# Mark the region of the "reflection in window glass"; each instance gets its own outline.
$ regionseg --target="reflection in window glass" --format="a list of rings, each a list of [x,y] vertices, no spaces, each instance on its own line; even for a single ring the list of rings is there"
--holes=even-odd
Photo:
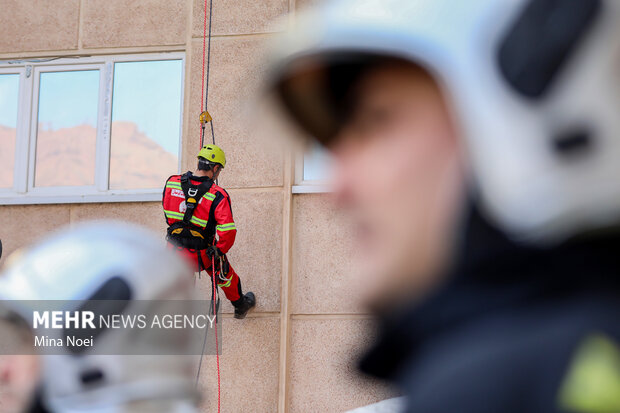
[[[94,70],[40,73],[40,81],[35,169],[35,187],[61,186],[79,186],[94,185],[99,83],[99,70]]]
[[[0,188],[9,188],[13,186],[13,177],[15,161],[15,150],[17,119],[17,114],[19,87],[19,74],[0,74]]]
[[[115,63],[111,139],[110,170],[110,189],[158,188],[162,186],[166,178],[178,171],[178,154],[181,118],[182,60]]]
[[[309,151],[305,153],[303,165],[303,181],[326,181],[330,179],[332,161],[328,152],[323,148],[318,145],[316,145]]]

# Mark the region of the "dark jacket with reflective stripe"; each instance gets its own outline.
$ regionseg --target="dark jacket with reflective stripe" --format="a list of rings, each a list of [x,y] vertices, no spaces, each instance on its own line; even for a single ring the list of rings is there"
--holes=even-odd
[[[424,301],[399,314],[385,317],[380,338],[361,362],[362,371],[394,382],[407,398],[407,412],[511,413],[590,412],[620,411],[620,236],[616,235],[571,242],[550,250],[539,250],[516,245],[485,221],[474,209],[468,218],[458,262],[451,271],[449,282]],[[608,387],[597,385],[602,380]]]

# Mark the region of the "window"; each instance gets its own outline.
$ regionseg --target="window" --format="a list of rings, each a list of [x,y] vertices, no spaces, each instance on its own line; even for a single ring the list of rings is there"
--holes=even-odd
[[[182,85],[181,78],[182,66],[179,61],[169,61],[116,63],[115,68],[111,136],[110,189],[133,189],[147,187],[161,187],[168,176],[177,171],[181,117],[181,105]],[[150,146],[149,152],[142,157],[126,149],[133,148],[139,151],[139,145]]]
[[[15,153],[17,122],[17,112],[18,104],[20,75],[13,73],[4,73],[0,72],[0,146],[2,149],[0,152],[0,189],[6,190],[13,187],[13,182],[15,162]]]
[[[34,188],[45,187],[93,187],[95,183],[95,166],[97,127],[99,80],[100,74],[98,69],[88,70],[53,72],[42,71],[38,73],[38,109],[36,127],[34,158]]]
[[[107,202],[160,200],[163,183],[167,177],[179,171],[183,91],[184,57],[180,52],[167,54],[55,59],[0,65],[0,204],[79,202]]]
[[[332,160],[326,149],[317,144],[304,153],[303,156],[299,156],[297,163],[295,185],[293,189],[294,194],[295,193],[329,192],[328,182],[331,174]]]

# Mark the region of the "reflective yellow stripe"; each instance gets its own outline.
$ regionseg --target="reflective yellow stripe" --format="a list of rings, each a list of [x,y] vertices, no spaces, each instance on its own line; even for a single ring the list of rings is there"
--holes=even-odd
[[[166,184],[166,188],[169,188],[182,190],[182,187],[180,183],[176,182],[169,182]],[[211,193],[207,192],[204,196],[204,198],[206,198],[211,201],[215,200],[216,194]]]
[[[221,225],[217,225],[216,228],[218,231],[223,232],[233,230],[237,229],[236,228],[234,221],[233,223],[230,223]]]
[[[232,279],[232,275],[227,281],[226,283],[222,284],[218,283],[218,286],[221,287],[229,287],[231,285]]]
[[[620,412],[620,378],[617,374],[620,370],[620,348],[617,342],[609,336],[596,333],[585,338],[576,350],[566,374],[562,381],[558,397],[559,410],[565,411],[590,413]]]
[[[170,218],[182,220],[185,214],[181,213],[172,211],[164,210],[165,216],[168,218]],[[191,217],[190,222],[195,224],[204,228],[207,224],[207,220],[203,220],[196,217]]]
[[[176,182],[167,182],[166,186],[167,188],[182,189],[181,184]]]
[[[174,218],[183,219],[184,214],[178,212],[166,210],[164,210],[164,212],[167,218]]]
[[[207,224],[207,220],[203,220],[195,217],[193,217],[190,219],[190,223],[191,222],[198,225],[202,227],[205,227]]]

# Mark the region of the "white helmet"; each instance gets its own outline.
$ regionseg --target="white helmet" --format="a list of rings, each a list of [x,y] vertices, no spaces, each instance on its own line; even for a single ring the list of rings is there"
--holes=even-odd
[[[135,225],[118,222],[100,222],[79,225],[56,234],[10,261],[0,280],[0,297],[4,300],[23,300],[3,302],[32,327],[32,309],[24,300],[62,300],[62,310],[73,311],[87,300],[129,300],[128,309],[142,299],[155,303],[159,300],[195,300],[192,272],[181,258],[165,247],[161,240],[153,234]],[[42,355],[43,368],[42,387],[43,403],[54,412],[109,412],[132,411],[132,406],[139,406],[140,411],[193,412],[198,399],[194,382],[197,357],[183,356],[105,355],[91,354],[88,349],[76,355],[68,350],[56,349],[55,355]],[[102,331],[97,339],[121,349],[147,345],[151,352],[171,343],[144,342],[152,338],[147,330],[110,329]],[[182,347],[189,344],[179,339],[179,354],[187,354]]]
[[[325,143],[335,131],[334,111],[329,102],[330,89],[318,69],[327,69],[344,61],[381,57],[404,59],[427,69],[442,87],[464,136],[474,177],[485,208],[491,217],[515,238],[545,243],[560,241],[571,235],[617,223],[620,218],[620,37],[620,1],[610,0],[344,0],[325,3],[322,7],[300,15],[292,32],[282,36],[276,52],[273,83],[288,110],[306,130]]]

